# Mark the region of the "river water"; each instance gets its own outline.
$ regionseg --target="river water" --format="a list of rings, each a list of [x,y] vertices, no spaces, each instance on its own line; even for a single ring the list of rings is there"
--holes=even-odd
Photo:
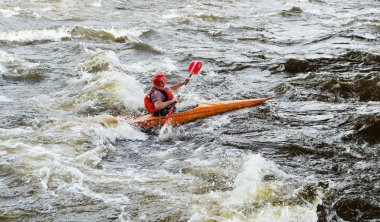
[[[282,221],[380,221],[380,163],[379,159],[380,127],[380,56],[379,52],[380,0],[278,0],[142,1],[110,0],[106,1],[80,0],[1,0],[0,8],[0,221]],[[191,82],[180,91],[183,106],[201,101],[242,99],[275,96],[274,100],[262,105],[200,120],[173,128],[169,138],[162,139],[158,130],[148,131],[129,124],[123,119],[144,114],[142,98],[150,86],[150,75],[158,71],[167,73],[172,84],[188,76],[187,67],[193,59],[204,62],[201,73],[191,78]],[[108,126],[104,121],[108,114],[119,119],[117,126]]]

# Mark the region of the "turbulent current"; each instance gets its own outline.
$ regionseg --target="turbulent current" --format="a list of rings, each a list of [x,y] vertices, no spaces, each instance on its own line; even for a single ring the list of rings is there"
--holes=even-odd
[[[83,0],[1,0],[0,8],[0,221],[226,221],[303,221],[380,221],[380,23],[380,1],[376,0],[211,0],[207,1],[185,0],[171,1]],[[194,59],[204,62],[201,73],[192,77],[190,82],[177,93],[181,95],[179,107],[204,101],[231,100],[274,96],[275,99],[258,106],[203,119],[172,128],[170,134],[162,137],[159,130],[145,130],[129,124],[126,119],[144,114],[143,97],[151,85],[151,74],[157,72],[166,72],[171,85],[188,77],[187,67]],[[119,120],[116,126],[103,121],[111,115]]]

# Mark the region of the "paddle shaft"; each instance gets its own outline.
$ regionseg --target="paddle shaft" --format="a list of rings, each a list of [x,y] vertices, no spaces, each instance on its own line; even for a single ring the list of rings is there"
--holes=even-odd
[[[162,124],[163,127],[170,118],[174,110],[174,107],[177,102],[173,103],[171,108],[165,118]],[[191,78],[191,77],[193,74],[194,73],[190,73],[189,78]],[[187,85],[188,82],[187,82],[183,85]],[[180,98],[180,94],[179,96],[176,98]]]
[[[190,79],[193,74],[190,74],[189,77]],[[187,85],[189,83],[187,82],[183,85]]]
[[[188,69],[189,73],[190,73],[189,77],[190,79],[192,75],[198,73],[200,70],[202,66],[202,62],[198,61],[195,61],[191,63]],[[177,102],[173,103],[171,108],[165,118],[162,124],[163,127],[170,118],[174,110],[174,107],[176,103]],[[188,82],[187,82],[183,85],[187,85]],[[178,98],[180,97],[179,95]]]
[[[171,109],[170,108],[169,112],[165,118],[163,124],[162,122],[162,126],[164,126],[171,116],[172,112],[173,114],[175,103],[173,103]]]
[[[168,120],[169,120],[171,116],[174,111],[175,104],[178,102],[173,102],[175,103],[171,104],[172,107],[170,109],[164,120],[162,124],[162,126],[164,126]],[[180,98],[180,96],[179,94],[177,98]],[[190,76],[191,78],[191,73]]]

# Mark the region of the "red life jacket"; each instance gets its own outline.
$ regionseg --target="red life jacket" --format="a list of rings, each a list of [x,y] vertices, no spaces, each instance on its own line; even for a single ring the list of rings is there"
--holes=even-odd
[[[168,101],[173,99],[174,97],[170,89],[169,88],[162,90],[160,90],[154,87],[149,91],[144,98],[144,104],[147,111],[152,114],[156,113],[160,110],[156,110],[154,104],[151,99],[151,94],[156,90],[161,92],[164,96],[165,97],[163,101],[164,102]]]

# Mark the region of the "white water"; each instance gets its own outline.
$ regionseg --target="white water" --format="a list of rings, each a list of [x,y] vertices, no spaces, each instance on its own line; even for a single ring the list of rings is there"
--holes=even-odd
[[[379,83],[368,81],[367,74],[374,71],[377,64],[378,9],[376,1],[223,1],[136,1],[67,0],[61,1],[0,1],[0,108],[0,218],[9,221],[260,221],[317,221],[318,217],[326,221],[361,220],[377,211],[361,212],[363,204],[360,200],[374,199],[372,207],[376,208],[376,196],[377,150],[366,143],[366,138],[352,139],[357,130],[364,130],[377,120],[379,102],[358,102],[358,94],[365,90],[356,88],[359,82],[378,89]],[[150,131],[128,124],[128,119],[145,114],[142,97],[151,85],[151,75],[156,72],[167,73],[171,85],[188,76],[187,67],[192,60],[202,60],[204,65],[200,74],[192,77],[190,83],[180,91],[182,105],[192,105],[201,101],[242,99],[277,95],[276,99],[261,106],[223,114],[179,126]],[[288,59],[304,60],[313,59],[310,72],[288,73],[281,68]],[[345,205],[354,216],[340,211],[339,205],[350,199],[356,200]],[[335,79],[337,88],[326,89]],[[329,82],[319,75],[334,78]],[[344,93],[354,95],[343,98]]]
[[[4,41],[19,42],[23,43],[24,42],[42,41],[45,40],[56,41],[60,41],[64,38],[68,38],[71,37],[70,30],[70,29],[63,27],[55,29],[30,30],[13,31],[9,32],[0,32],[0,41]]]
[[[304,221],[317,222],[317,218],[316,209],[317,205],[321,203],[321,197],[317,197],[314,203],[306,203],[304,206],[287,203],[283,203],[278,206],[273,206],[272,200],[277,198],[290,199],[297,196],[297,188],[287,180],[293,178],[280,170],[271,162],[258,155],[252,155],[245,161],[240,172],[235,179],[232,190],[224,192],[211,192],[198,200],[199,204],[192,207],[193,214],[190,221],[206,221],[210,220],[238,222],[239,221],[250,221],[252,220],[261,222],[266,221]],[[270,175],[274,177],[274,181],[267,182],[263,179],[266,175]]]
[[[1,95],[0,96],[0,102],[4,102],[5,103],[13,101],[12,100],[12,99],[9,98],[5,96]]]

